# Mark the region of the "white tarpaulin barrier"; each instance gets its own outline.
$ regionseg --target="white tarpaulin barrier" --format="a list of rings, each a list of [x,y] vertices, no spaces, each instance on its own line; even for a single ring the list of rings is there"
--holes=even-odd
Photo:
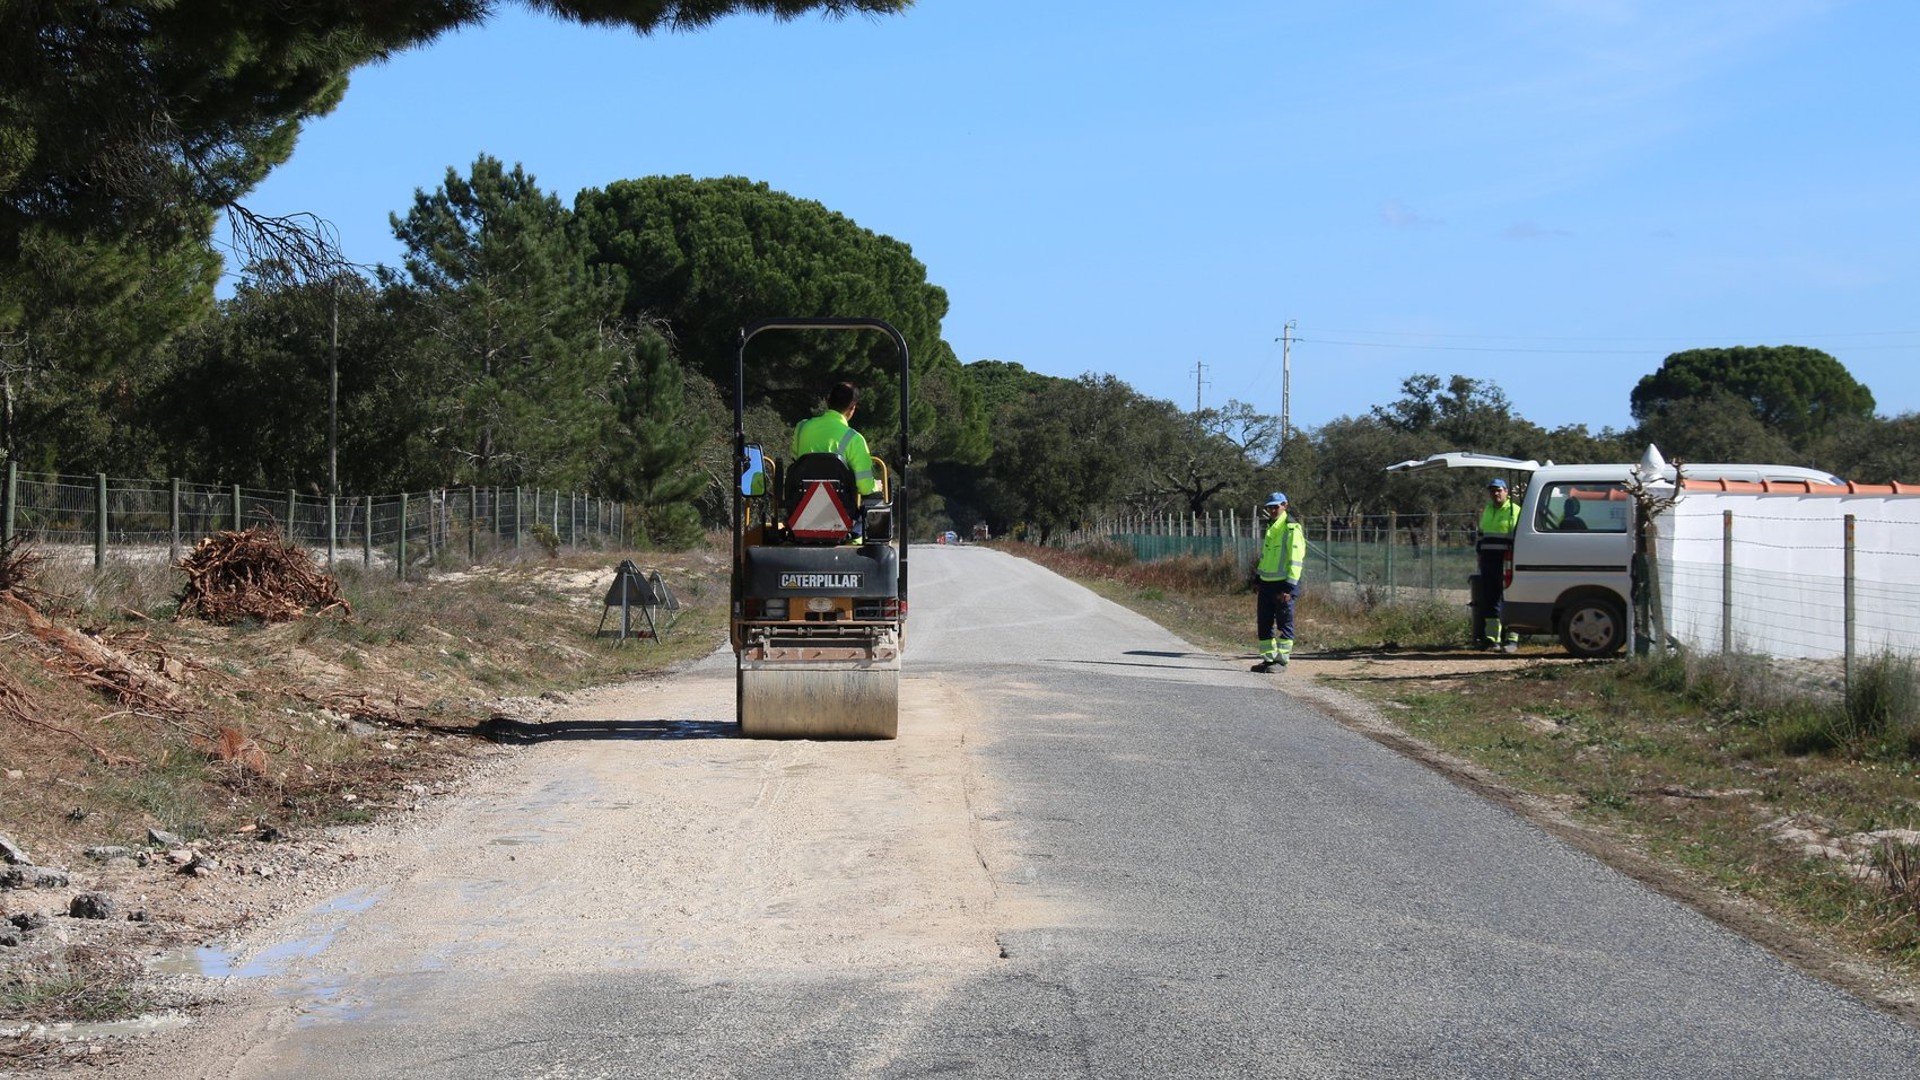
[[[1668,632],[1689,649],[1718,653],[1730,638],[1733,651],[1789,657],[1823,658],[1845,656],[1848,630],[1847,515],[1853,515],[1852,616],[1855,654],[1866,658],[1884,652],[1920,656],[1920,496],[1899,494],[1825,494],[1691,491],[1657,519],[1657,542],[1662,604]]]

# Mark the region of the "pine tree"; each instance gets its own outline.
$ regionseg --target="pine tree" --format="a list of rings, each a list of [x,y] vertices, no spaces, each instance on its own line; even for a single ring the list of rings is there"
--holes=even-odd
[[[518,165],[508,172],[497,159],[482,154],[466,179],[450,169],[442,187],[433,193],[417,192],[411,212],[393,221],[396,234],[408,247],[403,261],[428,331],[420,346],[438,389],[427,439],[453,484],[578,488],[586,482],[611,407],[607,395],[616,358],[600,331],[617,306],[614,291],[588,269],[584,247],[569,211]]]

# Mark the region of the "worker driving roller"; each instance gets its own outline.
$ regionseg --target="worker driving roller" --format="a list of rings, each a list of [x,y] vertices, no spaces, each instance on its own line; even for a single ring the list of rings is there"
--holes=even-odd
[[[853,471],[858,494],[864,500],[873,495],[876,488],[873,461],[865,438],[849,425],[858,406],[858,390],[851,382],[839,381],[828,390],[826,410],[796,425],[791,452],[795,459],[810,453],[833,453]]]
[[[743,329],[736,364],[734,440],[741,483],[736,487],[732,638],[736,656],[737,707],[741,734],[750,738],[889,739],[897,736],[899,675],[906,616],[907,553],[894,522],[905,515],[909,368],[905,340],[893,326],[875,318],[793,318],[764,319]],[[895,455],[885,460],[872,456],[866,439],[850,425],[860,399],[854,382],[839,379],[827,388],[825,409],[799,423],[792,433],[792,460],[782,463],[745,441],[746,346],[761,332],[877,331],[890,338],[898,366],[900,427]]]

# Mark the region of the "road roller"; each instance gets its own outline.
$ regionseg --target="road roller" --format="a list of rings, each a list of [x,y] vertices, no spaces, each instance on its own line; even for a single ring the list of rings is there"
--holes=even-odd
[[[736,360],[734,449],[739,480],[734,495],[730,638],[736,657],[736,707],[740,735],[751,738],[834,739],[893,739],[897,736],[900,662],[907,611],[907,555],[899,535],[906,520],[909,377],[907,344],[898,330],[883,320],[799,317],[761,320],[741,329]],[[863,499],[847,464],[837,454],[809,454],[783,461],[783,450],[750,444],[745,433],[747,348],[762,333],[820,331],[883,334],[892,341],[899,365],[899,427],[895,456],[882,459],[872,438],[877,489]]]

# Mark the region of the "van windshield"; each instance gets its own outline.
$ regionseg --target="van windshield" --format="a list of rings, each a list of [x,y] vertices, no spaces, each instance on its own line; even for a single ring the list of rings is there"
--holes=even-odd
[[[1628,530],[1630,498],[1623,484],[1584,480],[1578,483],[1555,483],[1547,485],[1536,505],[1534,528],[1536,532],[1551,533],[1580,532],[1623,533]]]

